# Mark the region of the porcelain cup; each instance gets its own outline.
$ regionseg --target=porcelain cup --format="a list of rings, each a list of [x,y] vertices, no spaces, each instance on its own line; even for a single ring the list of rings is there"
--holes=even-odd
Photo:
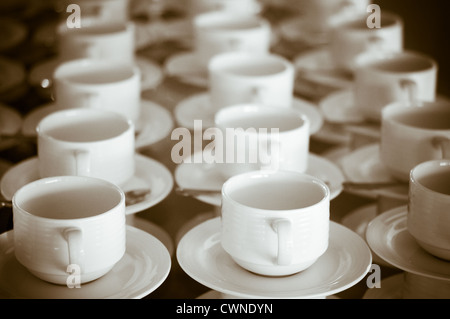
[[[404,182],[408,182],[410,172],[416,165],[429,160],[446,158],[450,158],[450,102],[446,100],[441,100],[434,102],[423,102],[414,106],[409,106],[402,103],[394,103],[385,107],[382,113],[380,148],[381,161],[392,176]]]
[[[285,276],[294,274],[307,269],[315,263],[320,256],[324,254],[328,247],[329,233],[329,211],[330,193],[328,187],[319,179],[299,172],[277,171],[253,171],[232,177],[224,183],[222,190],[221,225],[221,244],[224,249],[238,265],[251,272],[267,276]]]
[[[119,114],[102,110],[90,109],[75,109],[54,112],[41,120],[37,128],[38,142],[37,146],[38,150],[39,174],[41,178],[47,177],[68,175],[87,176],[103,179],[121,186],[134,176],[135,166],[134,128],[131,122]]]
[[[102,60],[109,59],[122,63],[128,63],[133,64],[135,60],[135,28],[134,23],[128,22],[124,24],[102,25],[87,27],[83,27],[78,29],[74,28],[68,28],[65,22],[61,22],[57,28],[58,46],[58,51],[59,57],[62,61],[66,61],[83,58],[98,59]]]
[[[242,13],[249,14],[258,14],[261,10],[261,5],[259,1],[255,0],[184,0],[188,2],[187,11],[191,17],[208,12],[226,11],[228,12],[242,14]]]
[[[295,72],[293,64],[285,58],[275,54],[260,54],[245,52],[230,52],[217,55],[212,58],[208,67],[209,79],[209,91],[212,108],[216,111],[224,107],[244,103],[256,103],[281,108],[291,108],[293,101],[293,92]]]
[[[39,179],[23,186],[13,195],[14,237],[14,249],[17,260],[35,276],[45,281],[61,285],[71,285],[87,283],[99,278],[108,273],[123,256],[126,248],[125,195],[118,186],[100,179],[76,176],[59,176]]]
[[[381,28],[369,28],[367,24],[367,15],[361,15],[353,19],[340,24],[330,32],[330,43],[329,45],[330,55],[336,68],[351,72],[354,70],[357,57],[363,53],[370,53],[379,54],[379,52],[401,52],[403,49],[403,38],[404,24],[402,18],[396,14],[384,11],[381,16]]]
[[[401,52],[378,52],[378,54],[368,53],[364,53],[356,58],[354,74],[354,95],[355,105],[363,115],[368,119],[379,123],[381,119],[381,111],[386,105],[398,101],[413,104],[421,101],[430,102],[435,100],[436,96],[436,90],[438,66],[436,61],[432,58],[424,54],[413,51],[406,50]]]
[[[416,240],[421,247],[432,255],[445,260],[450,260],[450,235],[449,231],[450,223],[450,216],[449,212],[450,202],[450,159],[438,160],[427,161],[418,165],[411,170],[410,177],[409,199],[407,217],[407,227],[408,231]]]
[[[310,127],[310,123],[307,117],[295,109],[281,109],[254,104],[241,104],[223,108],[215,114],[215,124],[223,141],[221,156],[219,166],[222,175],[226,178],[253,170],[285,170],[301,172],[305,172],[308,166]]]
[[[141,112],[141,93],[140,78],[141,74],[139,68],[126,63],[121,63],[107,60],[80,59],[65,62],[58,66],[54,72],[55,98],[57,107],[61,109],[82,108],[93,108],[116,112],[126,117],[133,122],[138,130],[139,119]]]
[[[73,12],[73,9],[68,11],[70,5],[75,4],[79,6],[80,10],[80,16],[81,28],[86,28],[100,26],[106,26],[123,25],[129,21],[129,12],[130,0],[79,0],[75,1],[71,0],[57,0],[53,1],[59,5],[59,9],[65,13],[68,12],[66,17]]]
[[[258,53],[268,53],[270,48],[271,40],[271,27],[268,21],[257,15],[251,15],[239,12],[223,11],[214,11],[195,16],[193,20],[195,55],[198,66],[206,72],[211,58],[220,53],[238,51]]]

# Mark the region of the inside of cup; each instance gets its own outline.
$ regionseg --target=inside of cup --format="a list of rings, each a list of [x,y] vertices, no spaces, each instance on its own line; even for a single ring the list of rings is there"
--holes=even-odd
[[[442,161],[431,161],[423,163],[417,166],[412,172],[412,176],[415,182],[429,190],[445,195],[450,195],[450,160],[444,160]]]
[[[223,194],[240,205],[257,209],[270,210],[295,210],[313,206],[325,200],[327,196],[327,190],[322,183],[306,175],[289,172],[278,171],[274,173],[255,172],[248,174],[244,174],[233,177],[224,184]]]
[[[80,177],[65,177],[63,178],[50,178],[41,180],[27,185],[18,191],[14,197],[14,202],[22,209],[32,215],[44,218],[57,219],[76,219],[96,216],[106,212],[121,204],[122,197],[118,189],[101,180],[87,179]]]
[[[428,130],[437,130],[450,131],[450,105],[441,106],[428,103],[425,103],[419,107],[405,106],[397,105],[391,108],[389,113],[387,113],[390,120],[402,125],[404,125],[413,128]]]
[[[385,56],[370,62],[369,67],[374,70],[382,72],[406,73],[415,72],[419,72],[429,70],[433,68],[435,64],[432,60],[428,58],[421,55],[403,52],[404,53],[393,54]]]

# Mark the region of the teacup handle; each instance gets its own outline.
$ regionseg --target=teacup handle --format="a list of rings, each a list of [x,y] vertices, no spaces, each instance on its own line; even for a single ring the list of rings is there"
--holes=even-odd
[[[83,57],[88,58],[99,58],[98,50],[96,49],[96,45],[93,43],[84,43],[82,46],[82,53]]]
[[[446,159],[450,159],[450,137],[440,136],[432,139],[432,145],[438,148],[441,148],[442,152],[442,158]]]
[[[265,104],[264,101],[264,91],[267,89],[264,87],[258,86],[260,87],[253,87],[251,90],[251,96],[250,103],[261,104]]]
[[[292,226],[291,221],[287,219],[278,219],[272,222],[272,226],[278,236],[278,249],[277,264],[286,266],[291,264],[293,256],[293,251]]]
[[[83,150],[76,150],[75,152],[74,150],[75,164],[75,172],[77,176],[89,176],[90,174],[90,155],[89,151]]]
[[[68,246],[69,260],[69,265],[78,265],[82,273],[83,271],[83,260],[82,237],[82,232],[80,228],[74,227],[64,228],[63,233],[64,237],[67,242]]]
[[[384,42],[384,40],[382,37],[378,36],[372,36],[367,39],[367,41],[366,46],[368,51],[375,52],[373,51],[381,50]]]
[[[407,99],[407,101],[411,104],[409,105],[414,105],[417,99],[417,91],[418,87],[416,82],[410,79],[404,79],[400,81],[400,88],[405,92]]]

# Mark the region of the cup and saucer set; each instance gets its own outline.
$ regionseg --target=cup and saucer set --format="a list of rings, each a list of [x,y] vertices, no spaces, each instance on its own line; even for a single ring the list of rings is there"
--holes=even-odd
[[[8,201],[13,200],[13,209],[14,215],[17,210],[14,206],[16,195],[24,189],[33,188],[29,185],[39,185],[38,189],[45,191],[47,184],[66,184],[71,192],[78,182],[89,188],[89,183],[100,180],[113,186],[123,194],[123,234],[126,234],[126,246],[121,257],[107,273],[99,279],[82,284],[82,289],[69,289],[64,284],[56,285],[45,282],[26,269],[15,253],[15,233],[18,227],[1,235],[0,275],[2,279],[1,295],[7,298],[141,298],[149,294],[163,283],[171,268],[171,257],[174,252],[174,246],[170,236],[161,228],[135,215],[156,205],[169,195],[173,187],[173,175],[162,163],[136,152],[134,122],[122,114],[100,108],[77,108],[61,109],[45,116],[36,128],[38,154],[9,167],[3,174],[0,184],[1,196]],[[100,191],[92,200],[92,206],[98,207],[96,202],[105,200]],[[51,198],[59,189],[47,190],[47,198]],[[45,219],[58,224],[61,220],[55,217]],[[69,181],[78,176],[82,181]],[[88,200],[85,209],[90,210]],[[27,207],[39,207],[38,203]],[[94,230],[86,226],[86,232]],[[145,191],[141,197],[138,191]],[[72,222],[80,219],[66,219]],[[61,84],[60,89],[68,88]],[[97,193],[94,187],[92,194]],[[79,255],[75,249],[75,255]]]
[[[195,226],[183,235],[177,246],[176,256],[181,267],[190,277],[212,290],[198,297],[202,299],[216,298],[221,299],[238,298],[256,299],[260,298],[291,299],[315,299],[336,298],[336,294],[354,285],[364,277],[370,269],[372,261],[371,252],[364,240],[355,233],[347,228],[329,220],[329,209],[330,191],[324,182],[312,176],[296,172],[262,170],[249,172],[233,176],[225,182],[222,191],[222,201],[220,216],[209,219]],[[297,212],[304,218],[309,220],[305,223],[296,223]],[[286,246],[285,240],[292,241],[294,247]],[[265,240],[257,237],[264,236]],[[289,187],[282,187],[288,183]]]
[[[364,296],[368,299],[375,298],[386,299],[396,296],[400,299],[448,299],[450,295],[450,274],[449,270],[450,252],[450,246],[447,239],[448,221],[446,214],[450,196],[448,190],[450,167],[449,159],[436,159],[423,162],[415,166],[410,172],[409,183],[410,198],[408,204],[391,209],[380,214],[369,223],[366,234],[367,241],[372,250],[386,261],[404,272],[381,281],[381,289],[376,292],[368,290]]]
[[[125,218],[125,197],[123,191],[113,183],[101,179],[78,176],[61,176],[40,179],[32,182],[17,191],[13,205],[15,228],[0,235],[0,295],[6,299],[90,299],[143,298],[159,287],[166,280],[171,268],[171,256],[167,248],[157,237],[138,228],[127,224]],[[98,226],[105,230],[98,234]],[[50,232],[52,239],[47,241]]]

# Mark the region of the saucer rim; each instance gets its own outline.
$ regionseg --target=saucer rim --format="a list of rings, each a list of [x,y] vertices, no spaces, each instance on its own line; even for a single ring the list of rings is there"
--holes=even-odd
[[[123,296],[124,289],[117,289],[116,294],[103,297],[104,299],[117,298],[140,299],[150,294],[163,284],[170,272],[172,265],[171,257],[165,245],[157,238],[153,235],[138,228],[130,225],[126,225],[127,241],[127,246],[125,254],[131,251],[135,251],[148,256],[160,256],[156,259],[161,262],[154,268],[159,270],[159,274],[156,281],[148,284],[145,288],[141,288],[134,292],[129,291],[127,296]],[[3,268],[3,262],[9,258],[13,258],[14,244],[12,240],[14,232],[13,229],[0,234],[0,244],[9,245],[8,247],[0,247],[0,269]],[[43,282],[42,280],[42,284],[48,285],[49,289],[52,287],[59,287],[59,286]],[[104,281],[107,275],[99,279],[94,282]],[[90,297],[83,295],[82,299],[89,298],[97,298],[93,296]],[[88,288],[90,283],[86,283],[81,287]],[[11,296],[8,298],[22,298],[19,296]],[[112,272],[117,267],[117,263],[112,269]],[[142,245],[143,241],[147,242],[147,245]],[[133,259],[133,257],[127,257],[138,261],[140,259]],[[146,258],[141,258],[144,263]],[[146,251],[141,247],[147,247]],[[156,260],[151,257],[152,262]],[[7,239],[8,235],[12,239]],[[36,296],[36,298],[46,298]],[[140,268],[145,269],[142,267],[137,267],[136,269]],[[142,279],[137,280],[141,283]],[[107,291],[110,289],[102,289]]]
[[[163,106],[148,99],[141,98],[141,106],[144,110],[141,111],[142,114],[150,113],[154,110],[157,110],[159,114],[163,115],[167,125],[163,134],[158,134],[156,138],[140,141],[139,139],[145,127],[154,128],[151,124],[154,117],[149,115],[146,122],[142,125],[142,129],[135,139],[135,148],[139,150],[156,144],[168,136],[169,136],[175,125],[171,112]],[[58,108],[55,102],[50,102],[39,106],[27,113],[23,119],[23,122],[21,127],[21,131],[24,136],[31,137],[37,137],[37,133],[32,128],[32,124],[38,121],[39,118],[43,118],[49,112],[63,110]]]
[[[354,237],[351,241],[353,244],[358,243],[359,249],[366,251],[364,269],[353,279],[339,287],[333,281],[333,289],[328,289],[328,291],[316,292],[301,296],[292,294],[292,290],[284,293],[283,296],[268,296],[270,291],[259,293],[232,291],[232,288],[227,288],[219,287],[217,283],[212,283],[205,279],[201,278],[201,274],[194,275],[189,268],[183,261],[183,251],[185,246],[190,247],[187,243],[191,237],[197,234],[203,237],[203,242],[208,242],[208,239],[220,233],[220,221],[221,217],[217,217],[206,221],[190,230],[180,241],[177,247],[176,257],[181,268],[190,276],[195,280],[209,288],[220,292],[238,297],[249,298],[281,298],[285,299],[300,298],[314,298],[332,295],[345,290],[351,287],[363,279],[370,270],[372,265],[372,261],[370,249],[363,239],[357,234],[345,227],[337,223],[330,220],[330,236],[333,232],[344,232],[349,237]],[[209,244],[204,246],[204,251],[211,249],[220,244],[220,242],[214,243],[210,242]],[[269,280],[275,282],[278,278],[273,278],[255,275],[248,272],[249,275],[256,276],[262,280]],[[336,245],[339,245],[345,248],[345,244],[340,244],[342,240],[336,241],[329,241]],[[226,252],[221,248],[216,248],[220,250],[220,254],[225,256]],[[291,276],[293,278],[297,276],[301,276],[305,273],[299,273]],[[358,262],[363,269],[362,264],[360,255]],[[331,252],[328,248],[324,255]],[[248,274],[244,269],[243,274]],[[215,259],[211,262],[217,262]],[[240,266],[234,263],[236,267]],[[318,264],[313,264],[312,267]]]
[[[148,179],[139,177],[138,172],[140,166],[145,167],[151,165],[153,168],[147,171],[154,173],[156,168],[158,168],[158,173],[165,176],[166,186],[158,196],[148,199],[136,204],[132,205],[126,207],[126,215],[133,214],[146,210],[156,205],[165,199],[169,195],[173,188],[174,182],[172,174],[167,167],[160,162],[147,156],[137,153],[135,153],[134,157],[136,165],[136,171],[134,177],[148,181]],[[7,200],[11,200],[14,193],[16,191],[23,185],[19,185],[15,190],[11,191],[11,186],[7,186],[6,183],[10,180],[15,180],[14,176],[15,176],[19,173],[21,168],[31,168],[30,173],[36,174],[36,178],[38,178],[37,166],[38,158],[37,156],[33,156],[18,163],[9,168],[3,175],[0,180],[0,194]],[[123,187],[124,190],[127,186],[127,182]]]
[[[202,88],[204,89],[208,87],[208,77],[204,77],[199,65],[195,65],[191,62],[195,62],[195,51],[189,50],[191,51],[184,51],[175,53],[169,56],[165,61],[163,67],[163,72],[169,77],[175,77],[179,82],[187,84],[192,85],[198,88]],[[187,64],[192,68],[189,68],[189,72],[186,76],[183,72],[179,73],[176,67],[180,63]],[[195,76],[192,81],[191,74]],[[207,72],[206,70],[203,72]]]
[[[309,163],[316,161],[326,162],[330,167],[332,166],[340,176],[341,182],[345,181],[345,177],[341,168],[330,161],[326,158],[316,154],[310,152],[308,158]],[[180,186],[187,185],[179,182],[184,180],[180,178],[181,170],[187,168],[186,165],[206,165],[203,163],[196,163],[192,160],[191,163],[181,163],[176,166],[174,173],[174,179],[176,184]],[[220,195],[199,195],[193,197],[203,202],[211,205],[217,207],[221,205]],[[339,196],[342,193],[343,189],[342,185],[335,188],[337,189],[330,189],[330,200],[332,200]],[[304,173],[312,175],[309,170],[311,169],[311,165],[308,165],[308,170]],[[194,158],[196,152],[189,158]],[[207,170],[214,170],[214,166],[211,169],[211,167]],[[202,168],[199,169],[203,172],[206,171]],[[206,164],[208,165],[216,165],[214,164]],[[189,187],[188,185],[184,187]]]
[[[196,106],[207,101],[209,97],[209,91],[205,91],[199,93],[193,94],[185,98],[178,102],[174,109],[174,117],[177,124],[183,127],[191,130],[195,129],[192,122],[196,119],[189,120],[189,122],[183,119],[181,115],[183,109]],[[304,112],[307,117],[310,114],[314,113],[314,118],[310,121],[314,120],[314,125],[311,125],[310,132],[310,136],[314,136],[316,134],[322,129],[324,122],[324,118],[322,114],[315,104],[296,96],[293,96],[292,105],[291,109],[301,110],[303,107],[309,110]],[[213,118],[208,118],[207,121],[213,123]],[[207,128],[209,126],[207,124],[203,129]],[[191,114],[193,112],[188,112]],[[205,114],[206,116],[209,114]]]
[[[450,281],[450,271],[445,274],[441,272],[425,268],[416,264],[412,264],[410,259],[406,260],[401,254],[395,253],[395,247],[390,244],[400,233],[405,233],[407,237],[407,241],[402,249],[403,250],[420,252],[419,258],[429,264],[440,264],[444,265],[448,268],[447,262],[431,255],[421,248],[412,236],[410,236],[406,227],[400,228],[396,224],[396,234],[387,238],[386,233],[394,224],[402,222],[406,224],[407,216],[407,204],[387,211],[379,215],[370,222],[367,228],[366,235],[366,240],[370,247],[378,256],[399,269],[411,273],[427,277],[441,280]]]

